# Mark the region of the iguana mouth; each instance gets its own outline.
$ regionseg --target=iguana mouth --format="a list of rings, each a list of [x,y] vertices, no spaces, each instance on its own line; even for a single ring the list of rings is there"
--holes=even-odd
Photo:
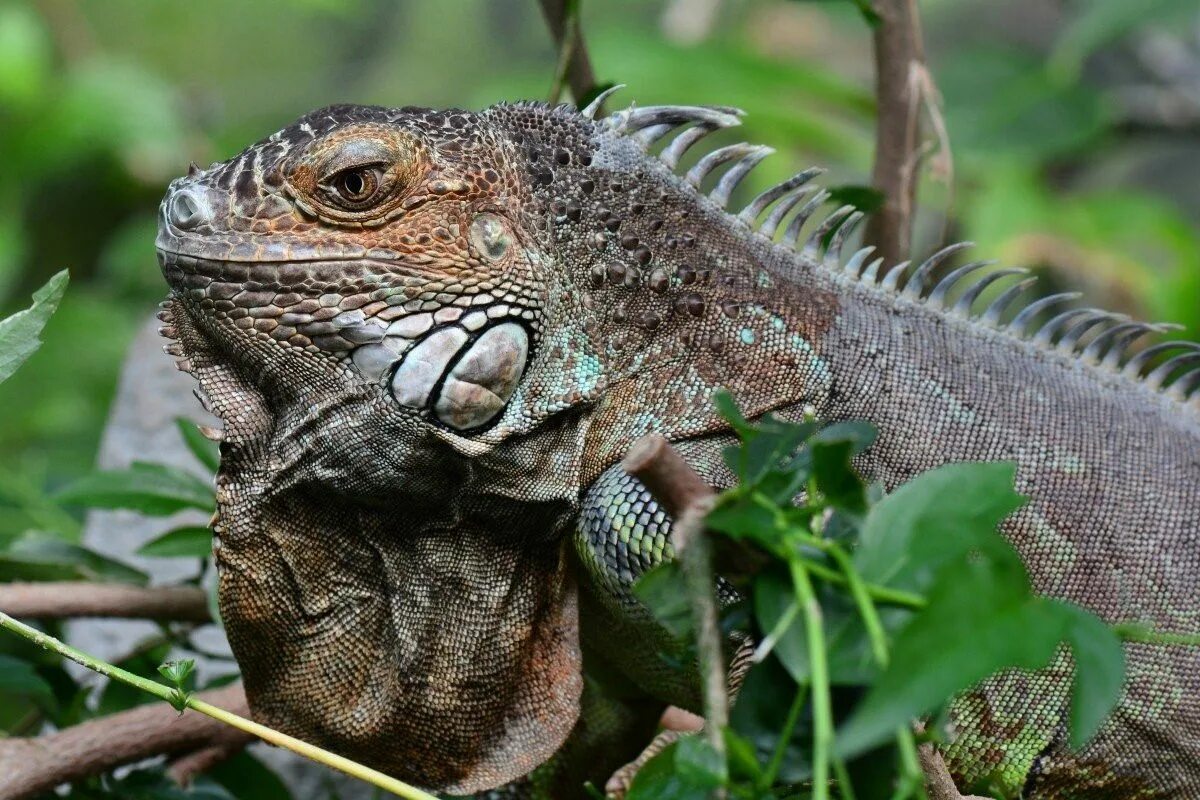
[[[329,355],[366,382],[379,385],[403,408],[415,410],[431,421],[459,433],[478,432],[499,418],[516,390],[529,362],[535,336],[536,313],[517,303],[488,294],[469,295],[446,302],[419,300],[392,305],[382,299],[368,303],[365,291],[314,295],[320,272],[348,277],[347,272],[357,272],[350,261],[319,261],[258,264],[215,261],[172,251],[158,250],[165,278],[187,303],[214,310],[251,335],[260,334],[278,342]],[[352,300],[356,295],[365,301],[360,305]],[[307,298],[295,290],[308,290]]]

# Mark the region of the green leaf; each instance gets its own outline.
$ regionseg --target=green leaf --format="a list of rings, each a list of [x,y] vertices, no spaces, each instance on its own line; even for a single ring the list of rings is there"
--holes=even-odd
[[[771,650],[796,683],[807,681],[810,675],[810,665],[804,623],[800,616],[798,602],[790,578],[776,570],[768,570],[759,575],[753,586],[754,612],[760,630],[764,636],[775,637]]]
[[[83,547],[34,531],[14,541],[0,553],[0,580],[92,580],[144,584],[149,580],[143,572]]]
[[[966,558],[945,565],[929,593],[929,605],[909,622],[896,637],[888,666],[837,736],[838,749],[843,757],[850,757],[890,739],[896,729],[1004,668],[1038,669],[1049,663],[1065,633],[1066,619],[1054,602],[1032,596],[1027,574],[1018,556],[1010,549],[1006,555]]]
[[[83,478],[60,491],[55,497],[62,503],[98,508],[118,508],[135,510],[151,516],[165,516],[187,508],[193,508],[209,511],[214,510],[214,491],[207,483],[182,470],[164,465],[135,462],[129,469],[99,472]]]
[[[168,661],[158,665],[158,672],[173,686],[173,692],[169,701],[174,708],[181,713],[185,710],[192,693],[191,689],[195,682],[191,680],[195,665],[193,659],[182,659],[174,661]]]
[[[825,429],[810,438],[807,448],[811,454],[811,469],[819,490],[829,505],[839,509],[857,514],[866,511],[866,485],[853,468],[851,461],[853,457],[867,448],[875,439],[875,428],[861,423],[843,423]]]
[[[195,668],[195,662],[191,658],[164,662],[158,666],[158,671],[162,677],[178,688],[185,688],[184,684],[193,673]]]
[[[854,603],[842,587],[822,584],[817,588],[826,638],[826,655],[831,682],[835,685],[868,685],[880,672],[874,661],[865,627]],[[798,613],[798,602],[790,579],[778,570],[766,570],[754,581],[754,611],[759,630],[763,635],[777,636],[770,650],[797,683],[809,680],[811,668],[804,621]],[[881,616],[894,627],[910,615],[886,609]],[[791,622],[784,627],[787,616],[792,616]]]
[[[0,383],[10,377],[22,363],[32,355],[41,344],[40,333],[57,307],[65,291],[68,281],[68,274],[65,269],[56,274],[33,295],[33,303],[29,308],[12,315],[0,321]]]
[[[769,657],[760,663],[753,665],[747,674],[737,699],[730,712],[730,727],[741,737],[752,746],[760,763],[767,763],[775,750],[788,715],[790,706],[798,691],[797,685],[775,657]],[[812,724],[802,717],[785,747],[778,779],[785,783],[794,783],[807,779],[811,773],[810,755]]]
[[[755,502],[735,489],[719,496],[717,505],[706,518],[707,527],[725,534],[736,540],[747,540],[756,543],[767,550],[781,556],[784,552],[781,534],[776,528],[776,515],[772,509]]]
[[[1070,716],[1070,741],[1072,748],[1079,750],[1097,733],[1118,701],[1125,681],[1125,654],[1120,640],[1112,628],[1087,610],[1063,601],[1052,601],[1065,619],[1066,638],[1071,647],[1075,663]]]
[[[752,436],[755,431],[754,426],[745,418],[731,393],[723,389],[716,392],[712,398],[719,415],[727,422],[740,437]]]
[[[680,565],[673,560],[657,565],[639,578],[634,585],[634,593],[649,609],[661,625],[674,637],[681,640],[689,639],[692,635],[692,618],[690,606],[687,599],[689,595],[685,584]]]
[[[212,554],[212,530],[204,526],[184,526],[167,532],[160,536],[141,545],[136,552],[140,556],[159,557],[188,557],[209,558]]]
[[[11,656],[0,654],[0,693],[24,696],[42,703],[53,702],[53,693],[51,687],[44,679],[40,677],[31,664]]]
[[[243,750],[232,758],[208,770],[208,776],[231,792],[236,793],[239,797],[257,800],[291,800],[292,795],[280,778],[267,766],[248,751]]]
[[[998,524],[1026,501],[1012,489],[1016,466],[1011,463],[963,463],[946,465],[923,473],[887,496],[870,510],[863,527],[860,544],[853,562],[866,582],[919,591],[927,587],[939,566],[976,548],[1005,547],[1003,539],[995,535]]]
[[[176,425],[186,445],[193,456],[210,471],[215,473],[219,469],[220,459],[219,449],[216,443],[211,441],[200,432],[196,424],[190,420],[180,417],[175,420]]]
[[[105,791],[95,797],[111,800],[236,800],[235,796],[220,785],[205,776],[198,776],[187,789],[180,786],[162,771],[162,767],[152,767],[134,771],[120,778],[106,776],[103,781]]]
[[[763,774],[762,766],[758,760],[755,747],[750,741],[727,726],[723,731],[723,737],[725,742],[730,775],[736,780],[757,781]]]
[[[628,800],[691,800],[709,795],[711,791],[725,784],[725,769],[719,757],[703,737],[696,735],[685,735],[649,761],[639,770],[627,795]]]

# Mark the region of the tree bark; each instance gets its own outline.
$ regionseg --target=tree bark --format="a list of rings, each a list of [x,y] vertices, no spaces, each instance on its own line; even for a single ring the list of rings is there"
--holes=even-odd
[[[56,619],[78,617],[99,617],[130,618],[200,623],[212,621],[205,593],[200,588],[191,586],[145,587],[109,583],[67,582],[12,583],[0,584],[0,610],[16,618]]]
[[[230,747],[233,735],[225,724],[194,711],[185,711],[182,715],[166,703],[155,703],[89,721],[39,737],[0,740],[0,800],[24,800],[50,791],[58,785],[83,779],[129,763],[164,754],[193,753],[215,747]],[[200,693],[196,697],[243,716],[248,715],[248,708],[241,684]],[[254,737],[236,732],[243,737],[242,745]]]
[[[874,246],[888,265],[908,259],[911,246],[911,224],[916,195],[916,175],[919,158],[921,85],[917,77],[923,69],[924,51],[916,0],[875,0],[874,7],[881,20],[874,31],[877,118],[875,160],[872,179],[874,187],[882,194],[882,205],[872,216],[866,232],[866,242]]]

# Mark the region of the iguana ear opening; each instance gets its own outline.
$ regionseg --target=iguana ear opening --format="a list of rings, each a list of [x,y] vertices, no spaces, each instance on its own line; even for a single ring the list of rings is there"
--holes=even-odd
[[[254,716],[262,722],[410,782],[460,795],[498,786],[529,773],[558,749],[576,722],[582,685],[576,591],[560,542],[544,541],[513,544],[494,532],[463,529],[421,532],[405,529],[404,514],[361,508],[309,486],[221,514],[245,527],[243,533],[227,532],[221,540],[220,606]]]

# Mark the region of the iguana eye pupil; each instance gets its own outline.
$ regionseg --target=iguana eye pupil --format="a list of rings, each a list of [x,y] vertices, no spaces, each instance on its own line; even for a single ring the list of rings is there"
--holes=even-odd
[[[360,204],[371,199],[377,191],[379,184],[378,172],[373,168],[354,168],[342,172],[334,179],[334,188],[341,199],[350,203]]]

